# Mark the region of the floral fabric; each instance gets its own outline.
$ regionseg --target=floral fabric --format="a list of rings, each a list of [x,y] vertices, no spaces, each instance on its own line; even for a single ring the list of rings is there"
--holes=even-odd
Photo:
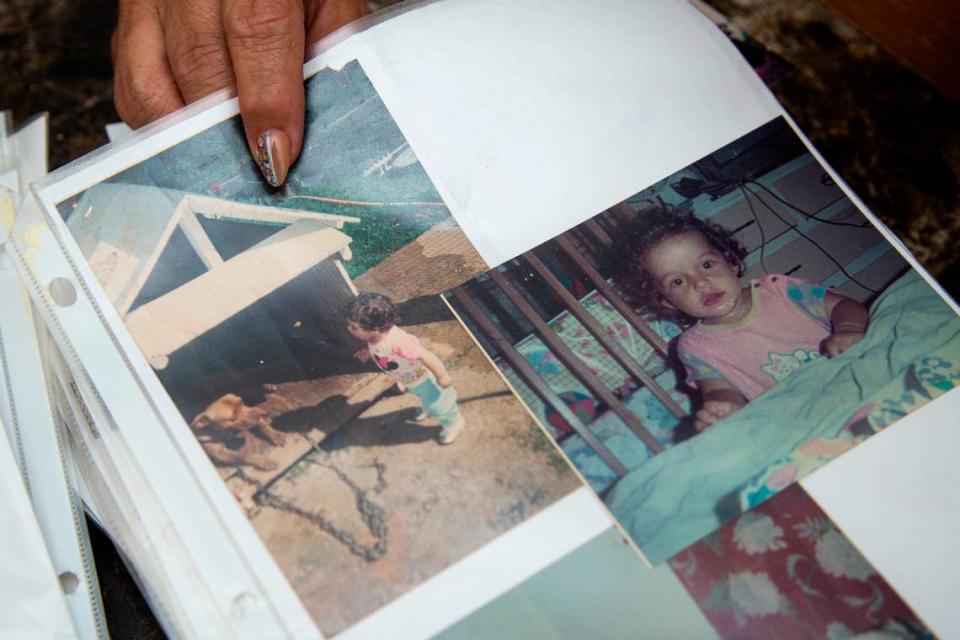
[[[649,450],[615,413],[608,410],[559,360],[537,335],[530,335],[515,345],[518,351],[549,386],[616,456],[629,469],[635,468],[650,458]],[[565,311],[547,322],[553,330],[593,374],[625,404],[626,408],[638,418],[662,445],[671,447],[678,420],[648,389],[639,386],[604,347],[575,317]],[[678,389],[676,375],[650,345],[612,306],[599,292],[592,291],[580,299],[581,304],[603,327],[606,334],[645,368],[678,405],[689,411],[689,397]],[[595,491],[603,494],[618,478],[589,445],[573,432],[561,415],[543,403],[505,361],[497,361],[498,365],[522,398],[555,438],[562,440],[561,446]],[[647,324],[667,342],[680,334],[679,326],[671,322],[654,320]]]
[[[603,384],[621,398],[628,398],[638,389],[631,377],[616,361],[613,357],[577,319],[566,311],[547,322],[555,333]],[[553,391],[568,401],[570,408],[579,414],[590,404],[586,411],[588,419],[597,416],[600,403],[543,342],[537,335],[530,335],[517,343],[516,348]],[[605,333],[655,377],[668,370],[664,362],[649,344],[612,306],[599,292],[592,291],[580,300],[584,308],[603,326]],[[566,423],[545,406],[504,361],[497,363],[526,402],[556,436],[570,431]],[[650,327],[668,340],[680,334],[679,328],[671,322],[651,322]],[[685,402],[686,395],[671,389],[671,394],[677,402]]]
[[[867,420],[872,429],[879,430],[887,426],[956,387],[960,384],[960,354],[955,351],[943,350],[938,353],[926,356],[918,360],[907,372],[904,376],[893,381],[872,399]]]
[[[750,479],[739,493],[739,506],[742,511],[747,511],[824,464],[845,452],[874,433],[912,412],[960,384],[960,353],[955,349],[944,349],[935,354],[919,358],[916,363],[909,366],[903,375],[897,377],[874,394],[866,404],[852,416],[843,430],[834,438],[815,438],[802,445],[789,455],[776,461]]]
[[[745,514],[670,559],[669,565],[722,638],[800,638],[840,640],[870,631],[884,633],[878,637],[930,638],[915,615],[799,485],[794,485],[752,511]]]

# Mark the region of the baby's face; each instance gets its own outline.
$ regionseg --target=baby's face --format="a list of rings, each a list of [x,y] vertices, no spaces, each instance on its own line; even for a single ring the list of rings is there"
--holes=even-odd
[[[356,322],[348,319],[346,327],[349,333],[358,339],[366,342],[370,342],[378,339],[381,335],[381,331],[367,330],[362,327]]]
[[[720,252],[699,232],[691,231],[666,238],[647,252],[645,260],[647,269],[656,282],[665,305],[709,324],[733,322],[743,317],[750,308],[749,290],[742,289],[735,271]]]

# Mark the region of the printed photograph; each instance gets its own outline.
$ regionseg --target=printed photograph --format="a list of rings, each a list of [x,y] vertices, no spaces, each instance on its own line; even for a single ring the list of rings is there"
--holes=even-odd
[[[783,120],[778,118],[538,247],[446,293],[449,303],[652,563],[660,563],[960,382],[960,318],[847,198]]]
[[[887,638],[891,640],[931,640],[935,637],[915,613],[802,488],[795,484],[749,513],[744,514],[669,560],[668,565],[721,638],[799,638],[840,640],[855,638]]]
[[[476,640],[504,638],[557,640],[569,638],[715,640],[719,636],[702,611],[699,603],[686,589],[683,583],[667,565],[650,568],[631,561],[635,553],[624,541],[619,531],[612,529],[583,545],[437,635],[435,640]]]
[[[238,117],[227,120],[59,204],[60,213],[107,295],[195,437],[324,634],[340,632],[582,486],[573,470],[439,295],[487,268],[455,223],[358,62],[338,70],[324,69],[307,82],[307,130],[303,153],[281,190],[268,188],[246,148]]]

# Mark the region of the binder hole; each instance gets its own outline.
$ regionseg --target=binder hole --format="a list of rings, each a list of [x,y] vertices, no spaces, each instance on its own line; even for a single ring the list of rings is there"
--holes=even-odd
[[[50,281],[48,288],[51,296],[56,304],[61,307],[68,307],[75,303],[77,299],[77,293],[73,284],[65,278],[58,277]]]
[[[244,616],[253,611],[256,606],[256,597],[248,592],[242,592],[234,597],[232,603],[232,609],[235,615]]]
[[[58,576],[61,587],[65,594],[71,594],[76,591],[79,585],[79,580],[76,574],[70,571],[66,571],[59,574]]]
[[[158,370],[162,370],[166,368],[169,363],[169,358],[165,355],[162,354],[158,355],[148,356],[148,362],[154,369]]]

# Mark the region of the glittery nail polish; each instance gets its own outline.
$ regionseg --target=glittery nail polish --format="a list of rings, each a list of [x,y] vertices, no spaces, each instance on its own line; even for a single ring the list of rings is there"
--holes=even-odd
[[[288,136],[282,131],[275,129],[271,129],[262,133],[257,140],[255,155],[255,159],[264,177],[271,186],[278,187],[285,181],[289,167],[290,145]]]

